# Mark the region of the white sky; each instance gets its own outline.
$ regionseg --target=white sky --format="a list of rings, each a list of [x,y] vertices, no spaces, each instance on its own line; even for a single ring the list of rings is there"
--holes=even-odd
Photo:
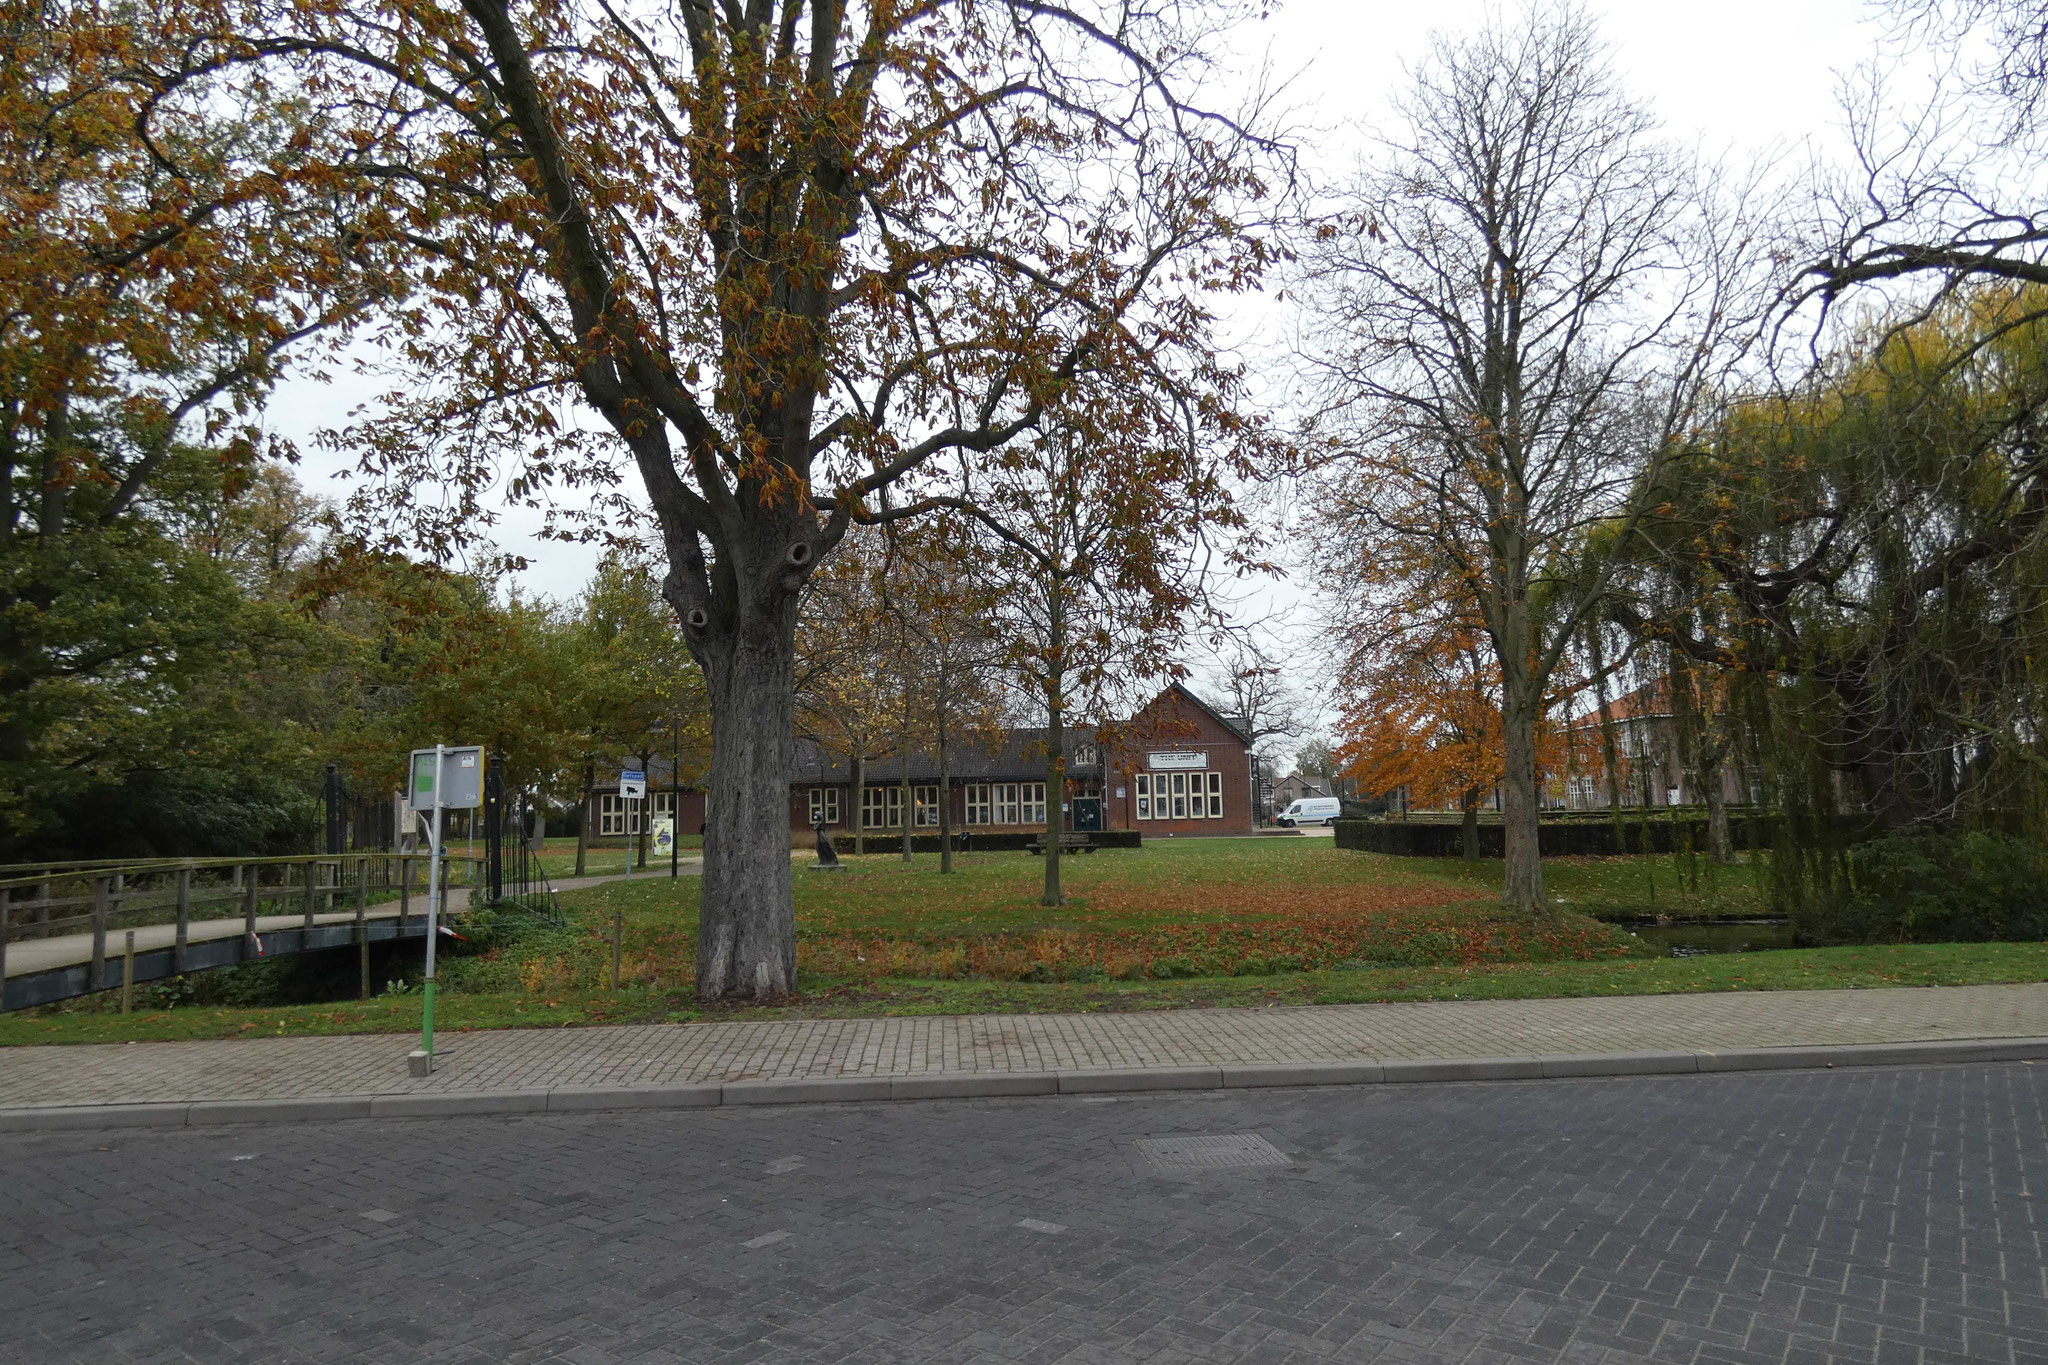
[[[1657,112],[1672,136],[1698,140],[1705,151],[1740,156],[1772,148],[1803,161],[1806,145],[1829,159],[1841,153],[1836,104],[1837,75],[1872,57],[1883,35],[1882,15],[1864,0],[1723,0],[1713,5],[1675,5],[1666,0],[1610,0],[1590,5],[1615,51],[1616,66],[1631,91]],[[1263,45],[1277,74],[1296,73],[1286,100],[1312,128],[1311,162],[1333,172],[1348,167],[1367,143],[1360,126],[1383,114],[1385,97],[1402,85],[1402,65],[1421,56],[1430,30],[1475,27],[1487,12],[1486,0],[1436,0],[1428,4],[1382,0],[1283,0],[1275,15],[1246,36],[1240,51],[1251,55]],[[347,460],[311,448],[312,432],[344,421],[350,407],[369,398],[376,386],[287,384],[270,410],[272,425],[305,447],[302,476],[312,489],[341,497]],[[595,566],[592,548],[539,540],[537,516],[515,512],[498,529],[499,546],[532,561],[519,583],[527,591],[566,598],[579,591]],[[1305,584],[1285,582],[1244,591],[1241,615],[1252,621],[1285,612],[1298,642],[1308,623]],[[1259,322],[1245,340],[1253,350],[1266,340]]]

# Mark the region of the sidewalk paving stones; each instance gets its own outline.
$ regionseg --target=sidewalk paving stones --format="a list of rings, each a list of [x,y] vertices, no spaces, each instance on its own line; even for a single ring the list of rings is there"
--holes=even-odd
[[[19,1119],[27,1111],[106,1106],[106,1123],[230,1122],[240,1102],[249,1118],[290,1118],[300,1103],[373,1098],[377,1112],[438,1113],[688,1106],[1290,1085],[1552,1077],[1968,1060],[2048,1054],[2048,983],[1995,986],[1195,1010],[1071,1015],[935,1016],[481,1031],[444,1036],[445,1062],[430,1076],[410,1078],[404,1060],[411,1038],[394,1035],[0,1048],[0,1120]],[[189,1106],[187,1117],[151,1114],[152,1106]]]

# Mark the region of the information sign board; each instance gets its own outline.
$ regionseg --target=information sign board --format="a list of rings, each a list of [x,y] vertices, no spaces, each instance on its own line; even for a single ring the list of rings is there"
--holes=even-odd
[[[646,797],[646,778],[644,770],[623,770],[620,775],[619,794],[621,798],[638,800]]]
[[[440,806],[445,809],[469,809],[481,806],[484,768],[483,749],[476,746],[444,747],[440,750],[441,760],[437,783],[434,748],[412,750],[408,802],[415,811],[429,811],[434,804],[438,786]]]
[[[1148,767],[1153,770],[1171,770],[1178,769],[1193,770],[1206,769],[1209,765],[1206,751],[1177,751],[1155,751],[1148,754]]]

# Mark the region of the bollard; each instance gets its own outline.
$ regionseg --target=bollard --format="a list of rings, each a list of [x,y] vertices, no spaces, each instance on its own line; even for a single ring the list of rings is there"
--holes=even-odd
[[[612,931],[611,988],[615,993],[620,987],[623,915],[622,910],[615,910]]]
[[[121,1001],[121,1013],[126,1014],[132,1011],[132,994],[134,977],[135,931],[130,930],[125,933],[125,946],[123,960],[123,979]]]

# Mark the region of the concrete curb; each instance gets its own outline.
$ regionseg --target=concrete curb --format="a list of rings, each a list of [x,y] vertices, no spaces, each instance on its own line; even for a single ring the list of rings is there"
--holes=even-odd
[[[896,1077],[834,1077],[615,1087],[557,1086],[537,1089],[43,1107],[0,1109],[0,1133],[119,1128],[166,1128],[377,1117],[560,1113],[1078,1094],[1119,1094],[1222,1089],[1615,1077],[2048,1059],[2048,1037],[1603,1054],[1419,1059],[1340,1059],[1284,1063],[1125,1068],[1055,1072],[958,1072]]]

